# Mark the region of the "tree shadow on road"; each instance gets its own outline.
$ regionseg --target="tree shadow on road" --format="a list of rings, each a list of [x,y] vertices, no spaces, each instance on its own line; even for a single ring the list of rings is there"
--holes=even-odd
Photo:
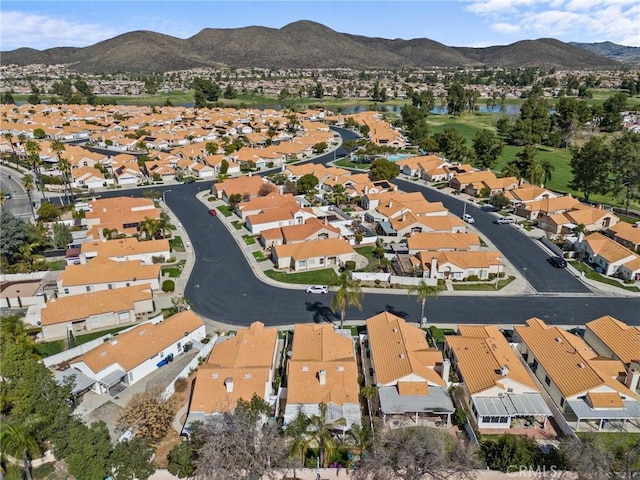
[[[331,307],[324,305],[321,301],[311,302],[305,302],[307,311],[313,312],[313,319],[314,323],[334,323],[334,321],[340,318],[340,316],[332,312]]]
[[[404,319],[410,315],[406,312],[402,310],[398,310],[392,305],[385,305],[385,310],[376,312],[379,314],[385,312],[385,311]]]

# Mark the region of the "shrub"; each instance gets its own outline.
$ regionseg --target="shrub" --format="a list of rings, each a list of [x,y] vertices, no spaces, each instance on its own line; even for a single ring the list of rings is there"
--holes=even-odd
[[[478,275],[469,275],[467,279],[469,281],[479,281],[480,279]]]
[[[162,285],[162,288],[163,292],[167,293],[168,292],[173,292],[175,288],[175,282],[172,280],[165,280]]]
[[[188,386],[188,382],[186,378],[182,377],[180,377],[175,380],[174,385],[175,392],[180,393],[185,392]]]
[[[355,270],[356,266],[356,262],[352,260],[349,260],[345,262],[345,269],[349,271]]]

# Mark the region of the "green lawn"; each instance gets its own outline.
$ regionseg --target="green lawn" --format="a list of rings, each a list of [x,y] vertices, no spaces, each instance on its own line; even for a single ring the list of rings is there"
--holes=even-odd
[[[113,329],[97,331],[82,335],[75,336],[76,345],[80,345],[109,334],[113,334],[121,331],[127,328],[131,328],[129,326],[113,328]]]
[[[248,234],[247,234],[242,237],[247,245],[249,246],[254,245],[256,244],[256,240],[257,236],[252,236]]]
[[[162,267],[161,271],[163,276],[167,275],[171,278],[175,278],[179,277],[183,270],[186,260],[180,260],[177,264],[172,266]]]
[[[598,273],[591,268],[583,262],[575,261],[571,261],[570,264],[579,271],[585,274],[586,278],[603,283],[621,288],[628,291],[635,292],[640,292],[639,288],[635,286],[628,286],[624,285],[619,281],[615,279],[608,277]]]
[[[180,252],[184,252],[185,250],[183,242],[181,237],[180,236],[176,236],[170,239],[169,240],[169,245],[172,251]]]
[[[457,117],[442,115],[433,115],[429,117],[429,131],[431,135],[442,132],[446,128],[454,128],[466,139],[468,148],[472,147],[473,138],[480,129],[487,129],[495,132],[495,125],[500,116],[496,114],[480,114],[464,115]],[[570,165],[571,155],[569,149],[557,149],[539,145],[536,159],[540,161],[547,159],[553,164],[554,170],[550,181],[545,186],[552,190],[563,193],[570,193],[577,197],[582,197],[582,192],[569,188],[568,183],[573,179]],[[511,145],[505,145],[503,151],[496,164],[495,171],[500,171],[524,148]],[[621,206],[622,202],[610,194],[605,195],[590,195],[590,201]],[[631,209],[640,209],[640,203],[632,202]]]
[[[40,343],[36,343],[36,349],[39,355],[44,358],[64,351],[64,340],[55,341]]]
[[[265,257],[261,251],[254,251],[252,253],[254,257],[258,262],[262,262],[268,260],[268,257]]]
[[[60,270],[64,270],[66,265],[66,260],[62,259],[63,260],[54,260],[46,262],[47,268],[52,271]]]
[[[361,169],[366,170],[370,166],[365,164],[365,165],[357,163],[355,163],[349,160],[349,158],[342,158],[344,159],[337,160],[334,165],[341,167],[357,169]]]
[[[226,205],[223,205],[215,208],[226,217],[233,215],[233,210],[230,206]]]
[[[455,335],[456,331],[452,329],[448,329],[446,328],[442,329],[435,326],[436,325],[430,325],[429,329],[431,336],[436,342],[444,342],[445,335]]]
[[[239,221],[233,221],[232,224],[236,230],[241,230],[243,228],[243,224]]]
[[[452,283],[454,291],[495,291],[496,289],[495,280],[484,283]],[[509,276],[508,278],[499,280],[497,290],[501,289],[512,282],[516,278],[513,276]]]
[[[364,247],[356,248],[355,251],[361,255],[367,258],[369,262],[368,265],[361,269],[357,270],[359,272],[373,272],[378,271],[377,267],[379,262],[378,258],[373,255],[373,251],[375,250],[376,246],[366,246]]]
[[[330,285],[338,280],[338,276],[332,268],[324,269],[304,272],[294,273],[279,272],[271,269],[264,272],[271,279],[285,283],[315,285],[313,284]]]

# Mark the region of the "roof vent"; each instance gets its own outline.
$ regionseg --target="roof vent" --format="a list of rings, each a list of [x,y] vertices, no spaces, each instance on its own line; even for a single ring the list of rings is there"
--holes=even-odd
[[[337,371],[342,372],[346,369],[343,368],[345,367],[341,365],[337,367]]]
[[[219,378],[219,373],[212,373],[211,376],[212,379],[216,379]]]
[[[562,338],[558,337],[555,337],[555,341],[560,344],[564,343],[563,342]]]
[[[303,366],[302,367],[302,371],[305,372],[309,371],[309,367],[305,365]]]
[[[243,379],[250,379],[252,378],[252,374],[250,373],[246,373],[243,375]]]
[[[393,328],[392,332],[394,333],[398,333],[398,329],[397,328]]]
[[[405,357],[405,356],[402,352],[400,355],[399,353],[399,358],[402,359],[406,358]]]
[[[579,363],[577,364],[578,368],[583,369],[586,367],[584,363]]]
[[[509,372],[508,366],[504,365],[500,367],[500,374],[503,376],[507,376]]]

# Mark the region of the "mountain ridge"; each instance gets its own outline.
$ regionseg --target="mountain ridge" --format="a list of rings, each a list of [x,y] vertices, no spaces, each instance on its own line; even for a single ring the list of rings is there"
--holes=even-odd
[[[89,73],[140,72],[160,72],[205,67],[305,68],[382,68],[469,67],[479,65],[494,67],[552,66],[564,68],[587,69],[618,68],[621,63],[583,48],[553,39],[524,40],[507,45],[480,48],[466,47],[451,47],[427,38],[403,39],[391,39],[339,33],[322,24],[302,19],[278,29],[260,26],[225,29],[206,28],[191,37],[183,39],[151,31],[138,31],[128,32],[86,47],[56,47],[40,51],[27,48],[0,52],[4,64],[26,65],[35,63],[58,64],[69,64],[72,70]]]

